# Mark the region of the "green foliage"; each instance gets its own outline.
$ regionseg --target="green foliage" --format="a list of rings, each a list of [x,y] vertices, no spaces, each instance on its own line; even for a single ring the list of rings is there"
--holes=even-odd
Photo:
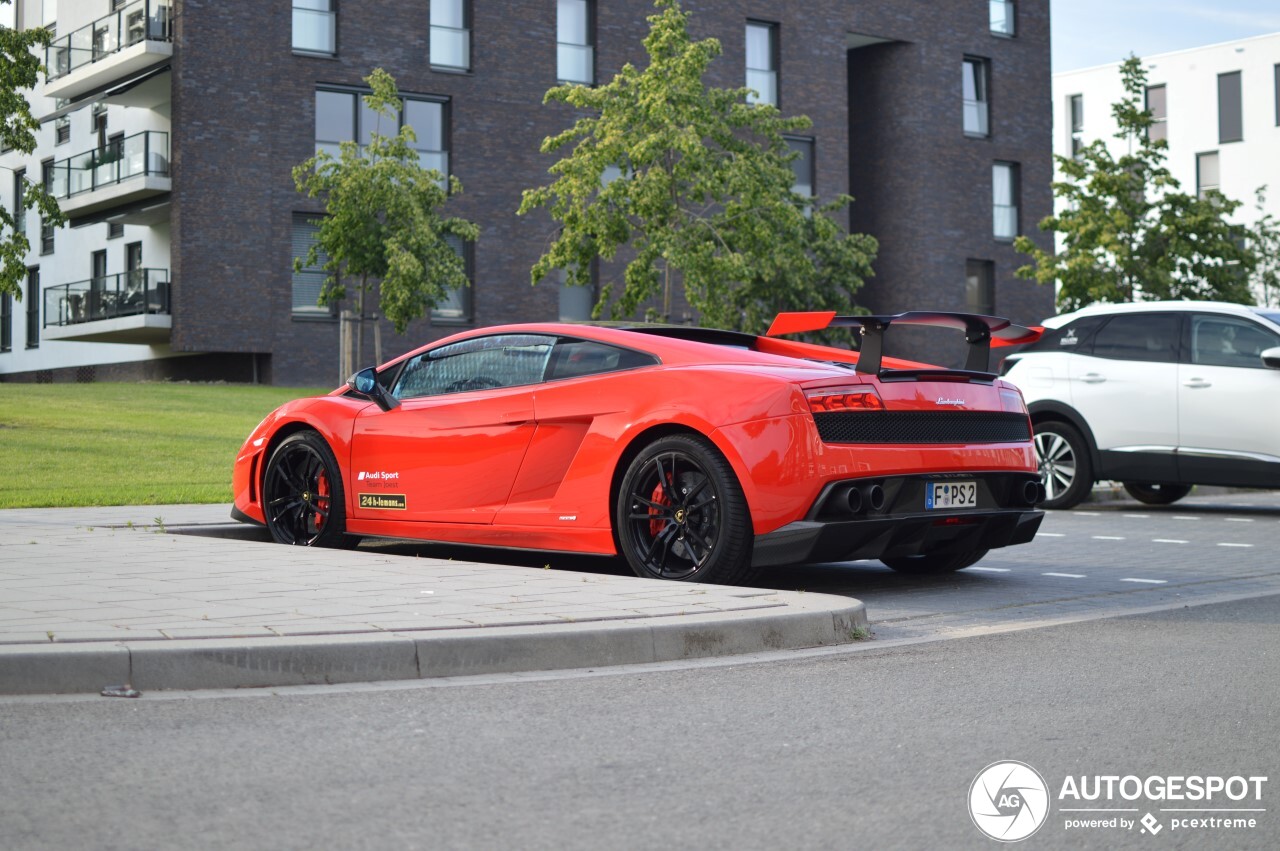
[[[547,92],[545,102],[566,103],[581,115],[570,128],[543,141],[544,154],[571,148],[549,171],[557,177],[552,184],[524,191],[520,214],[545,206],[561,228],[530,274],[535,285],[554,269],[566,269],[568,284],[589,286],[594,258],[613,260],[625,246],[630,253],[612,311],[614,318],[634,315],[641,305],[661,297],[661,319],[670,320],[672,287],[682,281],[686,301],[699,312],[703,325],[758,330],[780,309],[849,308],[852,295],[868,275],[878,246],[873,237],[846,233],[833,216],[854,199],[844,194],[824,205],[793,192],[792,156],[782,135],[810,127],[807,117],[783,118],[774,106],[747,104],[747,89],[710,88],[702,81],[709,65],[722,52],[718,40],[691,41],[678,0],[658,0],[645,41],[650,63],[642,72],[628,63],[611,82],[595,87],[563,84]],[[599,317],[617,289],[617,281],[605,281],[595,313]],[[606,182],[611,169],[621,174]]]
[[[413,144],[417,136],[408,124],[393,135],[375,133],[363,148],[354,141],[342,142],[337,159],[323,151],[292,169],[296,188],[310,197],[325,197],[327,215],[318,221],[319,235],[306,258],[295,258],[295,269],[318,265],[322,256],[328,257],[323,266],[329,274],[318,302],[329,305],[348,296],[343,279],[354,281],[360,306],[365,305],[365,295],[378,286],[380,310],[402,334],[410,321],[423,316],[452,290],[468,285],[463,260],[445,240],[450,235],[473,241],[479,236],[478,226],[463,219],[443,216],[440,210],[451,194],[460,194],[463,188],[455,177],[446,182],[437,170],[423,168]],[[378,67],[366,79],[373,92],[363,98],[366,105],[394,128],[402,107],[393,77]]]
[[[1077,158],[1054,157],[1064,179],[1053,183],[1054,194],[1065,203],[1065,209],[1040,221],[1039,229],[1061,235],[1062,249],[1056,254],[1039,249],[1027,236],[1019,236],[1014,246],[1034,260],[1016,271],[1019,276],[1050,285],[1060,283],[1058,305],[1070,311],[1092,303],[1166,299],[1214,300],[1253,303],[1247,278],[1257,264],[1257,253],[1241,240],[1245,230],[1226,221],[1241,204],[1212,190],[1203,198],[1180,191],[1180,185],[1165,166],[1167,142],[1147,137],[1154,120],[1145,107],[1146,75],[1139,59],[1131,55],[1120,67],[1125,96],[1111,107],[1119,128],[1114,137],[1127,144],[1127,153],[1115,158],[1101,139],[1084,147]]]
[[[1249,236],[1249,245],[1257,255],[1258,263],[1255,268],[1253,281],[1256,293],[1261,296],[1261,304],[1270,307],[1280,307],[1280,220],[1266,211],[1265,200],[1266,187],[1264,186],[1255,191],[1255,207],[1257,211],[1257,218]]]
[[[38,76],[44,69],[33,48],[47,46],[51,37],[47,29],[39,28],[20,31],[0,26],[0,140],[5,148],[12,148],[29,155],[36,148],[35,132],[40,126],[31,113],[27,93],[38,83]],[[25,233],[17,230],[14,212],[0,206],[0,294],[10,293],[18,300],[22,298],[21,283],[26,274],[26,256],[30,248],[30,243]],[[23,194],[25,210],[37,209],[43,222],[60,225],[65,221],[56,201],[42,186],[27,179]]]

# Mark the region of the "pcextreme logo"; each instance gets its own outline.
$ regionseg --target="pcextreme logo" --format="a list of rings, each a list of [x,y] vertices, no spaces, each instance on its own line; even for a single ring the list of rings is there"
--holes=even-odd
[[[969,812],[976,827],[990,838],[1005,842],[1016,842],[1031,836],[1044,824],[1049,812],[1049,791],[1043,778],[1032,766],[1016,761],[1001,761],[990,764],[976,776],[969,790]]]

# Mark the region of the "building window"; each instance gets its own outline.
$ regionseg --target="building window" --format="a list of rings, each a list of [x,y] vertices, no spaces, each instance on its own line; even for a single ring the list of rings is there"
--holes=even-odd
[[[965,283],[966,303],[966,310],[971,313],[986,315],[994,315],[995,309],[994,267],[993,261],[969,259],[966,263],[966,279]]]
[[[790,151],[796,155],[790,162],[793,172],[792,192],[808,200],[812,200],[816,195],[815,185],[814,142],[813,138],[797,137],[786,137],[786,142]],[[807,218],[812,215],[812,203],[806,203],[802,209]]]
[[[595,281],[595,268],[592,267],[592,285],[571,285],[567,283],[567,271],[563,269],[559,270],[558,307],[558,321],[566,322],[590,320],[597,297]]]
[[[383,117],[366,106],[358,92],[326,90],[316,91],[316,150],[327,152],[336,158],[340,155],[340,142],[357,140],[362,147],[369,143],[374,132],[387,136],[397,133],[402,125],[412,126],[417,137],[412,146],[418,151],[422,167],[438,170],[446,179],[449,173],[449,163],[446,103],[440,100],[417,98],[401,94],[403,108],[395,126],[379,126],[387,123]]]
[[[431,319],[438,322],[449,324],[470,322],[473,314],[473,293],[475,278],[475,242],[465,242],[459,237],[450,234],[445,236],[447,243],[463,258],[465,274],[470,285],[454,290],[448,291],[445,297],[431,311]]]
[[[594,4],[588,0],[558,0],[557,9],[557,77],[560,81],[590,85],[595,83],[594,60]]]
[[[1016,34],[1015,25],[1015,3],[1010,0],[989,0],[990,32],[996,35],[1011,37]]]
[[[336,13],[334,9],[334,0],[293,0],[292,15],[292,49],[297,52],[330,55],[336,55]]]
[[[40,302],[41,298],[40,281],[40,271],[38,266],[28,268],[26,296],[27,304],[26,308],[27,312],[26,348],[38,348],[40,340]]]
[[[963,75],[963,127],[965,135],[985,137],[989,135],[989,117],[988,94],[989,64],[987,60],[976,58],[965,58],[962,65]]]
[[[1280,126],[1280,64],[1276,64],[1273,69],[1274,75],[1275,121],[1277,126]]]
[[[748,95],[747,101],[754,104],[763,103],[778,106],[778,28],[776,24],[752,21],[748,21],[746,28],[746,86],[755,91],[756,95]]]
[[[1167,121],[1167,98],[1165,84],[1151,86],[1146,89],[1146,110],[1151,114],[1152,122],[1148,130],[1148,138],[1153,141],[1167,139],[1168,132]]]
[[[471,68],[470,55],[471,38],[470,25],[470,0],[430,0],[430,23],[429,61],[433,68],[467,71]]]
[[[13,215],[15,232],[25,234],[26,228],[26,208],[25,203],[26,169],[17,169],[14,173],[14,204]]]
[[[1238,71],[1218,75],[1218,109],[1219,143],[1242,141],[1242,108],[1241,75]]]
[[[328,274],[323,267],[329,260],[323,249],[319,254],[316,265],[293,271],[292,279],[292,313],[293,317],[322,318],[327,319],[333,317],[336,306],[319,306],[318,300]],[[292,220],[291,243],[292,258],[300,259],[305,265],[310,247],[316,243],[319,229],[317,214],[295,213]]]
[[[1205,198],[1209,190],[1220,190],[1220,173],[1219,156],[1217,151],[1197,154],[1196,161],[1197,193],[1200,198]]]
[[[1084,146],[1083,139],[1083,95],[1071,95],[1069,99],[1070,131],[1070,149],[1072,158],[1079,159]]]
[[[5,293],[0,298],[0,353],[12,351],[12,317],[13,299],[11,294]]]
[[[123,237],[124,233],[124,227],[123,223],[112,222],[108,222],[107,229],[107,239],[114,239]]]
[[[49,223],[41,219],[41,254],[51,254],[55,249],[55,229],[52,223]],[[54,171],[52,160],[42,162],[42,184],[48,192],[52,183]]]
[[[69,141],[70,137],[70,120],[69,116],[62,116],[55,120],[55,145],[60,145]]]
[[[1012,241],[1018,234],[1018,198],[1019,194],[1018,165],[1014,163],[996,162],[993,166],[992,178],[993,194],[993,234],[996,239]]]

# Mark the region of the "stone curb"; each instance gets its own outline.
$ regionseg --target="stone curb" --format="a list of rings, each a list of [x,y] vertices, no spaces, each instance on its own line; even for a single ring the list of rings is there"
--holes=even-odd
[[[787,605],[767,610],[683,616],[678,619],[637,619],[596,623],[284,638],[220,639],[0,646],[0,694],[98,693],[107,686],[128,684],[139,690],[244,688],[402,680],[594,667],[747,654],[770,650],[798,649],[849,643],[869,624],[863,602],[831,595],[780,592]]]

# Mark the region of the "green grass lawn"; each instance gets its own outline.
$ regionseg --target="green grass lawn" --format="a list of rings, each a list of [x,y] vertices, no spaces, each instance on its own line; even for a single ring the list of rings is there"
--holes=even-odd
[[[276,406],[290,399],[326,391],[312,389],[230,385],[150,383],[52,384],[48,385],[0,383],[0,508],[67,506],[230,502],[231,474],[236,452],[255,425]]]

